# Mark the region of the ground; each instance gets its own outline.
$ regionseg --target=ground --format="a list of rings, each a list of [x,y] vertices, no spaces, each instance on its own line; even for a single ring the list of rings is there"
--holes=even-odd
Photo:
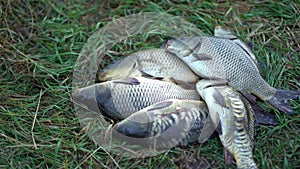
[[[0,2],[0,132],[0,168],[225,168],[225,163],[223,157],[222,147],[219,140],[215,138],[204,144],[181,148],[177,147],[161,155],[142,159],[134,159],[122,158],[104,151],[90,140],[80,125],[71,100],[72,80],[72,74],[75,62],[83,46],[92,34],[112,20],[127,15],[140,12],[164,12],[181,17],[194,24],[208,35],[212,35],[214,26],[218,25],[227,26],[245,41],[253,46],[254,52],[258,59],[262,74],[268,83],[277,88],[295,90],[300,90],[300,0],[277,2],[268,0],[263,2],[249,1],[242,2],[220,1],[213,2],[192,0],[188,1],[142,1],[74,0],[55,1],[45,0],[38,1],[4,0]],[[291,117],[272,108],[264,102],[260,102],[264,109],[275,115],[280,124],[276,126],[259,126],[257,133],[257,140],[254,152],[255,160],[259,168],[300,168],[300,140],[299,136],[300,118],[300,99],[290,102],[295,112]],[[117,53],[128,54],[141,48],[157,47],[167,39],[141,36],[138,42],[128,40],[113,48]]]

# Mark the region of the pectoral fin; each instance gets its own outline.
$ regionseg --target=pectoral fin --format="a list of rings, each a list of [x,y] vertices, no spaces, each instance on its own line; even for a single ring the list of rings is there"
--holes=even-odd
[[[216,130],[216,132],[220,135],[222,135],[222,129],[221,122],[220,122],[217,127]]]
[[[176,79],[173,80],[175,81],[171,81],[174,83],[187,90],[196,90],[196,85],[193,83],[188,83],[188,82]]]
[[[161,109],[168,107],[173,104],[173,101],[169,101],[171,100],[167,101],[163,101],[158,103],[151,106],[152,107],[147,110],[147,111],[151,111]]]
[[[196,60],[194,61],[203,61],[212,60],[213,57],[210,55],[202,53],[196,53],[198,54],[194,53],[191,55],[195,56]]]
[[[230,153],[228,149],[224,147],[223,151],[224,149],[224,156],[225,162],[227,166],[231,165],[234,160],[234,158],[232,154],[233,153]]]
[[[140,71],[141,77],[151,78],[154,79],[156,78],[152,75],[147,73],[141,69],[138,69],[139,73]]]
[[[141,83],[138,81],[139,80],[133,77],[127,77],[129,78],[125,78],[121,80],[117,80],[112,83],[119,83],[131,85],[138,85]]]
[[[196,87],[198,91],[203,90],[210,87],[219,86],[223,86],[227,85],[229,81],[224,79],[213,80],[209,80],[204,79],[200,80],[198,83],[197,81]]]
[[[216,102],[218,104],[223,107],[226,107],[226,102],[223,96],[218,90],[214,90],[214,93],[213,91],[212,96]]]
[[[257,123],[261,124],[272,125],[277,125],[279,124],[275,117],[269,113],[268,113],[264,111],[257,105],[253,105],[252,108],[255,114],[255,118]]]

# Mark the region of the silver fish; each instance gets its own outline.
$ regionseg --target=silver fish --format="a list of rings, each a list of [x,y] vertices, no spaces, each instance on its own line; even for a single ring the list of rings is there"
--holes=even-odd
[[[150,77],[166,79],[170,79],[177,83],[177,84],[182,85],[187,88],[194,84],[199,80],[199,77],[191,71],[191,69],[180,59],[176,57],[172,54],[166,51],[166,49],[147,49],[149,50],[139,51],[128,56],[120,60],[116,61],[112,64],[106,67],[102,72],[98,73],[97,80],[101,82],[112,80],[123,79],[127,77]]]
[[[171,99],[156,103],[137,112],[125,119],[115,125],[114,128],[117,132],[129,137],[136,138],[144,138],[144,141],[142,142],[147,144],[143,146],[149,146],[153,147],[154,142],[157,149],[167,149],[177,145],[186,145],[192,142],[197,142],[200,137],[206,137],[205,139],[209,138],[215,130],[213,128],[209,131],[201,129],[206,125],[213,125],[206,122],[210,122],[207,120],[208,112],[207,107],[205,103],[201,101],[188,100],[176,99]]]
[[[252,94],[269,103],[278,109],[288,114],[293,112],[287,100],[288,99],[296,98],[300,95],[300,91],[293,91],[276,89],[270,86],[261,76],[255,60],[243,47],[228,39],[215,37],[189,37],[173,40],[169,40],[167,44],[167,50],[180,58],[189,65],[192,70],[200,76],[207,79],[213,79],[218,80],[224,84],[228,84],[244,94],[249,100],[255,101],[255,97]]]
[[[74,95],[80,103],[86,104],[86,102],[92,102],[93,98],[96,101],[100,109],[103,113],[111,118],[118,120],[124,119],[133,113],[153,104],[167,99],[183,99],[200,100],[200,97],[196,90],[188,90],[181,87],[173,83],[141,77],[131,77],[119,80],[114,80],[106,82],[96,84],[83,88],[77,90]],[[87,101],[83,101],[86,97]]]
[[[252,150],[254,146],[255,126],[255,122],[254,113],[251,107],[249,102],[246,100],[238,93],[232,88],[228,86],[215,86],[217,81],[202,80],[197,83],[197,89],[199,93],[206,103],[212,120],[214,125],[219,125],[220,129],[219,130],[220,135],[219,136],[222,143],[226,150],[225,152],[228,151],[233,155],[235,159],[237,164],[237,168],[253,169],[257,168],[253,158]],[[225,155],[226,158],[226,152]]]

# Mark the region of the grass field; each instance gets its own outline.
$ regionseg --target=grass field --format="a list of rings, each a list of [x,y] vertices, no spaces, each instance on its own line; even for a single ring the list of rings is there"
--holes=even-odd
[[[138,12],[164,12],[181,17],[194,24],[205,33],[211,35],[215,25],[227,26],[235,32],[244,40],[253,44],[254,52],[259,60],[263,75],[268,83],[277,88],[300,90],[300,0],[292,1],[274,2],[270,0],[261,2],[249,1],[236,3],[225,1],[212,2],[191,0],[187,2],[179,0],[173,2],[165,0],[161,1],[139,1],[77,0],[73,1],[43,0],[39,1],[3,0],[0,5],[0,168],[233,168],[225,166],[221,144],[218,139],[213,139],[202,145],[181,148],[177,147],[161,155],[142,159],[134,159],[122,158],[104,151],[90,140],[80,125],[71,101],[72,79],[73,68],[82,47],[93,33],[114,19]],[[292,115],[287,116],[264,103],[259,103],[269,112],[275,114],[280,123],[277,127],[269,126],[262,126],[258,127],[256,148],[254,152],[255,160],[259,168],[300,168],[300,99],[290,102],[296,112]],[[128,40],[119,44],[113,48],[117,53],[128,54],[141,48],[157,47],[167,39],[156,37],[150,38],[142,34],[138,42]]]

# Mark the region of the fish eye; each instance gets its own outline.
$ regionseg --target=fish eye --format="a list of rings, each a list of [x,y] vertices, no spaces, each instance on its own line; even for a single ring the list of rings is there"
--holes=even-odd
[[[130,130],[131,132],[130,127],[126,127],[124,130],[124,134],[126,135],[130,134]]]

